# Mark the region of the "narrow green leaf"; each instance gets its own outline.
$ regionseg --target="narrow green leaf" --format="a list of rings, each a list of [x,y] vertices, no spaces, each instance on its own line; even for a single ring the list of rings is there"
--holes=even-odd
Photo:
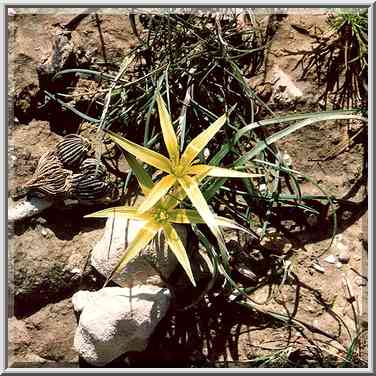
[[[255,147],[250,151],[246,153],[235,162],[235,164],[243,164],[253,158],[260,153],[266,148],[270,145],[278,141],[296,131],[304,127],[321,121],[355,119],[364,121],[368,120],[359,115],[347,114],[343,114],[339,113],[334,115],[317,116],[313,118],[306,119],[302,121],[292,125],[280,131],[275,133],[264,140],[257,143]]]
[[[150,176],[140,164],[139,164],[134,156],[128,152],[124,152],[125,156],[126,159],[132,171],[135,175],[142,190],[145,195],[147,195],[153,187],[154,185],[152,180]]]
[[[309,119],[309,118],[325,116],[330,115],[335,115],[339,113],[339,111],[324,111],[322,112],[300,113],[283,116],[279,117],[279,116],[268,119],[262,120],[249,124],[238,131],[235,136],[235,142],[239,141],[240,138],[245,134],[259,127],[276,124],[299,120]],[[341,110],[341,113],[348,114],[354,114],[358,112],[354,110]]]

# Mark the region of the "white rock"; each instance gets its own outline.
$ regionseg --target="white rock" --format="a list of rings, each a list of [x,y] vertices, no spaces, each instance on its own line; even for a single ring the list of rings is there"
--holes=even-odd
[[[289,167],[292,166],[292,159],[290,155],[288,153],[284,152],[283,155],[282,160],[283,158],[283,163],[287,166]]]
[[[306,218],[308,225],[312,227],[317,225],[318,223],[318,216],[316,214],[312,213],[308,213],[306,217]]]
[[[94,302],[95,298],[95,294],[98,292],[92,292],[84,290],[82,290],[75,293],[72,297],[72,301],[73,307],[76,312],[82,312],[85,306],[86,306],[90,303]]]
[[[77,268],[73,268],[71,271],[72,274],[81,274],[81,269]]]
[[[317,264],[312,264],[312,267],[316,270],[322,273],[325,273],[325,269],[321,266]]]
[[[207,159],[208,159],[210,155],[210,151],[209,148],[205,148],[203,151],[204,158]]]
[[[265,193],[267,190],[267,185],[263,183],[261,185],[260,183],[259,190],[261,193]]]
[[[25,200],[12,207],[8,208],[8,221],[11,222],[19,221],[29,217],[31,217],[40,213],[44,210],[51,206],[52,206],[52,202],[44,200],[39,198],[34,197],[29,200]]]
[[[103,366],[127,352],[132,351],[143,351],[147,346],[149,338],[156,326],[166,313],[170,302],[170,295],[169,290],[150,285],[145,285],[132,288],[107,287],[96,292],[82,291],[75,294],[72,299],[75,309],[82,311],[74,339],[74,347],[87,362],[95,366]]]
[[[302,97],[303,95],[302,91],[297,87],[291,79],[277,64],[272,67],[272,79],[274,83],[274,99],[285,102],[286,104],[290,103],[295,100]]]
[[[328,256],[324,258],[324,261],[331,264],[335,264],[337,261],[336,257],[333,255],[328,255]]]
[[[175,256],[169,249],[162,235],[150,242],[148,246],[142,251],[132,260],[128,264],[122,272],[115,275],[113,279],[116,283],[123,287],[130,287],[141,284],[151,284],[159,286],[163,286],[164,284],[158,272],[153,268],[148,260],[151,259],[162,275],[167,279],[177,266],[177,260]],[[116,266],[128,245],[137,235],[138,231],[143,227],[144,222],[126,219],[121,217],[108,218],[103,236],[94,247],[91,256],[91,263],[94,268],[104,276],[108,277]],[[176,225],[175,227],[184,245],[187,246],[187,232],[185,226],[181,225]]]
[[[64,203],[66,206],[76,205],[80,202],[76,199],[66,199],[65,198]]]

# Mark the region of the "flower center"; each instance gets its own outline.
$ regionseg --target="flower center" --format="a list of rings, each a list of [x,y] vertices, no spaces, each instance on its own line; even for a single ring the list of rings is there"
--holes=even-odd
[[[169,218],[168,212],[164,209],[158,209],[154,215],[154,219],[159,223],[164,224],[168,222],[168,218]]]
[[[180,177],[184,176],[184,166],[180,165],[177,165],[174,170],[174,173],[176,177]]]

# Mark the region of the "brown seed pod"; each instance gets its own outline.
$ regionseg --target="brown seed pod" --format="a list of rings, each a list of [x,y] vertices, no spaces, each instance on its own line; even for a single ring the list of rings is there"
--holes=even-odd
[[[79,173],[78,174],[74,174],[69,178],[67,182],[66,189],[69,195],[75,198],[85,200],[94,200],[102,198],[107,195],[110,191],[110,184],[94,175],[91,175]]]
[[[58,157],[65,167],[76,168],[92,151],[92,147],[89,141],[85,138],[77,134],[69,134],[64,137],[63,140],[58,143],[56,147]]]
[[[62,164],[59,160],[54,152],[50,151],[42,155],[39,161],[36,169],[34,173],[33,178],[26,183],[24,187],[25,188],[31,191],[37,191],[42,193],[48,196],[52,196],[64,195],[64,189],[67,177],[72,173],[64,168]]]
[[[82,174],[94,176],[98,178],[103,179],[105,178],[107,174],[107,170],[104,164],[94,158],[88,158],[82,162],[79,169]]]

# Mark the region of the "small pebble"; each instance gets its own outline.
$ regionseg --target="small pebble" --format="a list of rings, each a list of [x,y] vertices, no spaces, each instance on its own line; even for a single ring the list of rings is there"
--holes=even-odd
[[[270,227],[267,229],[267,233],[270,234],[275,234],[277,231],[277,229],[272,227]]]
[[[336,266],[339,270],[342,266],[342,263],[341,262],[338,262],[337,261]]]
[[[349,262],[350,258],[349,254],[347,252],[343,252],[339,254],[338,259],[342,264],[347,264]]]
[[[283,161],[286,166],[292,166],[292,159],[288,153],[287,155],[286,151],[283,155]]]
[[[356,279],[355,277],[355,283],[359,286],[367,286],[367,281],[366,279],[361,277],[357,277]]]
[[[78,200],[72,199],[66,199],[65,201],[64,199],[64,203],[66,206],[73,205],[74,205],[78,203]]]
[[[322,273],[326,272],[325,271],[325,269],[319,265],[318,264],[314,264],[312,265],[314,269]]]
[[[34,219],[35,223],[38,223],[39,225],[43,225],[42,226],[47,224],[47,220],[45,218],[41,217],[38,217]]]
[[[81,270],[78,268],[73,268],[71,271],[72,274],[81,274]]]
[[[335,264],[336,262],[337,261],[335,256],[334,255],[331,255],[327,256],[325,259],[324,257],[324,261],[331,264]]]
[[[343,221],[346,221],[350,219],[352,214],[351,211],[344,211],[342,215],[342,217],[341,215]]]
[[[42,229],[41,232],[42,236],[47,236],[48,235],[48,231],[46,229]]]
[[[312,213],[309,213],[306,218],[308,225],[312,227],[317,225],[318,223],[318,216]]]
[[[262,194],[263,193],[267,191],[267,185],[263,183],[261,185],[260,183],[259,190]]]

